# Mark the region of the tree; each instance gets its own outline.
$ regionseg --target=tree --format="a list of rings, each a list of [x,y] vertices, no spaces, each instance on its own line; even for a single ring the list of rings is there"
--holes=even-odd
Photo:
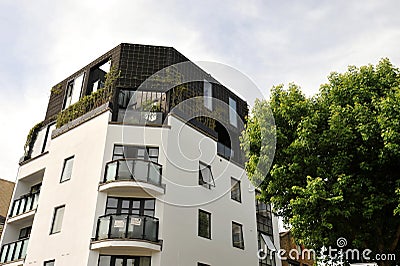
[[[336,246],[337,238],[344,237],[347,241],[347,248],[369,249],[377,253],[399,253],[400,224],[399,209],[400,187],[400,79],[399,70],[393,66],[388,59],[383,59],[375,66],[349,67],[346,73],[331,73],[328,78],[329,82],[321,86],[318,94],[313,97],[306,97],[295,84],[290,84],[287,90],[282,85],[273,87],[270,99],[261,101],[254,106],[242,136],[242,145],[247,156],[246,170],[250,179],[258,184],[262,192],[262,199],[273,204],[275,212],[291,225],[294,236],[303,244],[309,247]],[[274,127],[276,131],[276,150],[274,160],[270,171],[263,173],[257,170],[263,158],[260,152],[263,148],[260,139],[263,132],[271,132]],[[259,123],[268,116],[265,112],[267,104],[275,117],[275,125]]]

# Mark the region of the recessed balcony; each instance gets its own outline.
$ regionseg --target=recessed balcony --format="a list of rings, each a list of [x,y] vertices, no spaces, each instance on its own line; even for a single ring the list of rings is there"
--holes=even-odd
[[[164,193],[164,188],[161,182],[162,180],[162,166],[154,162],[140,159],[119,159],[107,163],[105,171],[105,176],[103,182],[99,187],[99,191],[107,192],[111,194],[122,195],[126,194],[147,192],[149,194],[155,194],[159,195]]]
[[[39,194],[39,190],[38,192],[32,193],[27,194],[22,196],[18,199],[14,200],[8,221],[9,223],[23,220],[28,219],[33,217],[38,204]]]
[[[0,256],[0,264],[10,264],[17,261],[22,260],[26,257],[26,253],[28,245],[29,238],[25,238],[14,242],[3,245],[1,249]]]
[[[110,214],[99,217],[97,227],[96,236],[91,245],[91,250],[97,250],[111,252],[116,249],[130,251],[130,252],[149,251],[161,251],[161,242],[158,238],[159,220],[153,217],[142,215],[126,215]]]

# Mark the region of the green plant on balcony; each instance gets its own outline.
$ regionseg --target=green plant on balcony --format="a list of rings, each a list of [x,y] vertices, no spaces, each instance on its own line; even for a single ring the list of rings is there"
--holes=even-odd
[[[142,103],[142,110],[146,112],[160,112],[162,111],[161,100],[157,101],[158,100],[148,100]]]
[[[51,93],[57,95],[62,93],[62,85],[61,83],[57,85],[56,85],[51,89]]]
[[[70,106],[66,109],[61,112],[57,115],[56,128],[60,128],[60,127],[94,109],[110,101],[113,95],[113,88],[115,83],[120,76],[120,72],[116,67],[111,67],[110,71],[106,75],[104,87],[97,91],[83,97],[76,103]]]
[[[32,153],[32,149],[36,140],[38,134],[40,130],[43,126],[43,121],[38,123],[33,127],[32,127],[27,136],[26,142],[24,146],[24,159],[28,159],[30,158]]]

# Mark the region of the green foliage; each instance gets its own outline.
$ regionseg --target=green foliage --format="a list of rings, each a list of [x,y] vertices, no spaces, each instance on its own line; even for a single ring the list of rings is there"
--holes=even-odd
[[[30,158],[31,156],[33,146],[36,140],[38,134],[40,130],[43,126],[43,121],[38,123],[33,127],[32,127],[28,134],[25,145],[24,146],[24,158],[25,160]]]
[[[268,124],[262,125],[259,120],[263,111],[262,104],[255,104],[241,141],[250,141],[245,152],[249,159],[246,165],[246,170],[250,178],[264,180],[260,186],[263,200],[273,203],[275,211],[284,218],[285,222],[291,224],[294,236],[303,244],[316,248],[329,245],[336,246],[336,240],[340,237],[345,237],[349,243],[347,247],[368,248],[376,252],[399,252],[400,218],[395,213],[400,214],[400,178],[399,173],[400,151],[400,81],[399,70],[392,65],[388,59],[383,59],[375,66],[349,67],[346,73],[331,73],[328,78],[329,83],[321,85],[319,94],[310,98],[305,97],[297,86],[291,83],[286,91],[282,86],[273,87],[270,100],[261,102],[270,106],[275,119],[277,140],[275,156],[272,169],[266,174],[258,172],[261,150],[260,135],[263,130],[271,130]]]
[[[55,86],[51,89],[51,92],[52,94],[56,94],[57,95],[62,93],[62,86],[63,85],[59,84]]]
[[[120,72],[116,68],[112,67],[108,73],[106,74],[106,78],[105,82],[104,87],[97,91],[83,97],[76,103],[70,106],[66,109],[59,113],[57,116],[56,129],[75,119],[96,108],[110,101],[113,95],[113,87],[116,81],[120,76]]]

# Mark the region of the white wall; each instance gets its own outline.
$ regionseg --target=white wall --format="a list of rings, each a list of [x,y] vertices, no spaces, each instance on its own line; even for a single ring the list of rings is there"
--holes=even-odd
[[[216,142],[188,126],[175,117],[169,117],[168,127],[150,127],[108,124],[110,113],[107,112],[52,140],[49,153],[34,160],[20,168],[18,177],[22,189],[24,178],[44,168],[43,183],[37,212],[35,218],[25,265],[42,265],[45,260],[55,259],[57,266],[68,265],[97,265],[99,252],[90,250],[90,241],[95,235],[98,217],[104,214],[107,196],[106,192],[98,192],[98,186],[104,175],[105,164],[112,160],[113,144],[129,144],[159,146],[159,162],[163,167],[163,182],[166,186],[166,195],[152,195],[157,199],[155,215],[160,221],[159,235],[163,242],[163,251],[152,253],[152,266],[188,266],[203,262],[213,266],[238,265],[258,265],[257,252],[257,231],[255,211],[255,195],[243,169],[216,155]],[[211,164],[216,186],[209,190],[198,185],[198,171],[199,161]],[[211,240],[197,236],[198,232],[198,208],[211,212]],[[54,208],[66,204],[61,233],[50,235],[50,231]],[[233,247],[231,229],[232,221],[243,224],[244,250]],[[60,180],[64,159],[75,155],[71,180],[61,183]],[[231,177],[241,180],[241,190],[242,202],[238,203],[230,198]],[[278,224],[274,218],[275,243],[279,243]]]
[[[109,116],[107,112],[52,140],[48,155],[42,162],[46,169],[44,176],[37,212],[34,220],[25,265],[42,265],[45,260],[55,259],[58,266],[67,265],[82,266],[87,264],[93,224],[95,223],[95,211],[97,202],[98,186],[103,171],[102,166]],[[54,212],[54,208],[61,205],[66,205],[61,232],[49,235]],[[75,156],[71,179],[60,184],[60,180],[64,159],[73,155]],[[27,172],[31,165],[30,163],[20,172]],[[36,167],[32,163],[32,168]]]

